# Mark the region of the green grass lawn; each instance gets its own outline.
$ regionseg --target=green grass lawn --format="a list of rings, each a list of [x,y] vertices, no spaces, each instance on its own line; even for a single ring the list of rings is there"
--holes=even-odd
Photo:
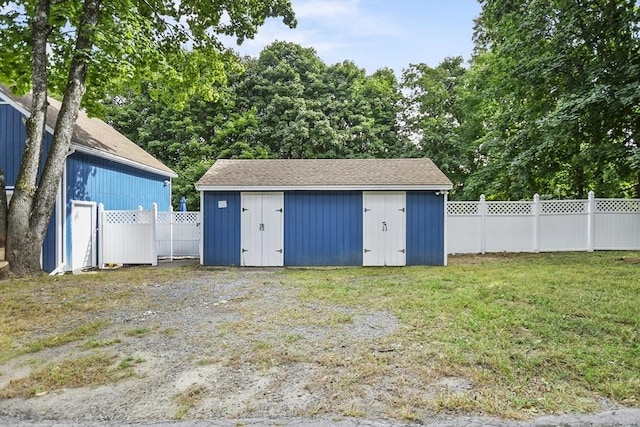
[[[632,406],[640,404],[640,258],[637,252],[577,253],[468,256],[452,257],[448,267],[363,268],[316,270],[291,270],[288,275],[291,283],[304,288],[303,299],[367,309],[388,309],[401,319],[404,328],[388,340],[408,350],[394,362],[426,377],[449,375],[471,379],[475,386],[472,394],[439,396],[435,409],[479,411],[516,417],[523,412],[543,412],[586,411],[595,409],[594,402],[601,398]]]
[[[520,254],[451,257],[448,267],[357,268],[323,268],[277,269],[271,277],[272,285],[292,290],[292,301],[263,314],[258,301],[238,320],[218,325],[218,335],[246,334],[238,348],[219,348],[215,354],[216,362],[230,364],[247,363],[265,367],[303,362],[320,366],[322,378],[311,379],[311,392],[334,396],[336,406],[383,384],[389,388],[390,418],[412,419],[427,410],[469,412],[518,418],[537,413],[596,411],[604,401],[631,406],[640,405],[640,252],[600,252],[592,253]],[[0,364],[25,353],[36,353],[46,348],[84,341],[87,348],[101,348],[150,331],[141,329],[105,342],[95,338],[97,332],[110,325],[95,319],[95,313],[108,313],[120,306],[147,308],[144,289],[150,283],[175,284],[192,274],[214,279],[221,269],[191,268],[127,268],[109,272],[0,282]],[[290,331],[301,325],[339,328],[353,320],[353,313],[367,313],[388,312],[399,319],[399,328],[382,337],[356,340],[341,347],[331,335],[316,341],[291,333],[277,335],[279,326]],[[452,377],[468,379],[474,386],[463,393],[441,391],[425,396],[440,379]],[[357,416],[363,409],[346,405],[342,408],[327,407],[322,410]],[[102,370],[105,360],[87,360],[101,368],[106,379],[123,376],[119,370]],[[253,347],[252,358],[235,357]]]

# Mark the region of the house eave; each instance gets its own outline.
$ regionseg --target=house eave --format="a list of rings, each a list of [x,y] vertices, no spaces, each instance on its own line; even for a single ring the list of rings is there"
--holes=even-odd
[[[228,186],[206,185],[196,185],[196,190],[203,192],[206,191],[238,191],[242,192],[263,191],[354,191],[446,191],[451,190],[452,185],[440,184],[430,184],[426,185],[319,185],[297,186],[265,186],[261,185],[243,186]]]
[[[113,161],[122,164],[133,167],[140,170],[144,170],[164,177],[176,178],[178,175],[174,173],[170,173],[166,171],[156,168],[131,160],[122,157],[117,155],[111,154],[76,143],[72,143],[72,149],[78,152]]]

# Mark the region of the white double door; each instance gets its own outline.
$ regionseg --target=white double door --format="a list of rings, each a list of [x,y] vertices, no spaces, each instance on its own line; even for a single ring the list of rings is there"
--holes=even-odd
[[[364,250],[363,259],[363,266],[404,266],[406,262],[406,192],[363,192],[363,246]]]
[[[241,193],[241,266],[282,266],[284,260],[283,253],[284,229],[283,225],[284,209],[284,193]]]

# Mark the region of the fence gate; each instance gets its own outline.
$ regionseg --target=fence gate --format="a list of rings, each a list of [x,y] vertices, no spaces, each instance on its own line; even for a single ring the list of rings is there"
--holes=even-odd
[[[200,212],[194,211],[169,211],[167,212],[158,212],[157,219],[157,253],[158,257],[172,259],[176,257],[199,257],[200,253]]]
[[[99,264],[101,268],[109,264],[146,264],[157,265],[156,225],[157,221],[157,207],[155,203],[152,210],[125,211],[121,210],[104,210],[103,204],[99,204]]]
[[[96,266],[96,229],[97,207],[95,202],[76,201],[72,199],[71,204],[71,270],[79,270]]]

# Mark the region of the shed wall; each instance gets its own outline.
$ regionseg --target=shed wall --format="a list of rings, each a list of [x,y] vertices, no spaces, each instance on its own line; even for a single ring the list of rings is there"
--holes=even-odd
[[[25,116],[10,104],[0,104],[0,166],[3,170],[5,174],[6,185],[9,187],[14,187],[18,177],[26,140]],[[56,203],[48,228],[46,232],[42,250],[42,266],[44,271],[49,272],[53,271],[56,266],[56,250],[58,242],[56,240],[55,211],[58,207]],[[46,132],[45,137],[43,154],[40,166],[40,172],[44,165],[48,151],[52,141],[52,135]]]
[[[109,160],[81,153],[75,152],[67,158],[66,181],[67,209],[70,209],[70,200],[91,201],[104,204],[106,209],[113,210],[124,210],[137,209],[140,205],[146,210],[152,209],[153,203],[157,203],[159,210],[168,210],[170,205],[170,186],[164,183],[167,177],[148,172]]]
[[[6,186],[10,187],[14,187],[18,176],[23,153],[25,148],[26,138],[26,129],[24,121],[25,118],[22,113],[9,104],[0,104],[0,165],[5,173]],[[44,165],[48,151],[52,141],[52,134],[46,133],[45,138],[43,155],[40,166],[40,172]]]
[[[165,184],[166,177],[141,170],[109,160],[77,152],[67,157],[66,178],[66,234],[65,238],[66,246],[66,259],[69,264],[72,256],[71,217],[71,200],[101,202],[108,210],[134,210],[141,206],[146,210],[152,209],[153,202],[157,204],[159,210],[168,210],[170,203],[170,186]]]
[[[407,215],[406,225],[407,229],[406,260],[406,265],[444,265],[444,196],[429,192],[408,191],[406,195]]]
[[[241,218],[241,201],[240,192],[205,192],[203,196],[203,228],[202,232],[203,244],[203,265],[227,265],[240,266]],[[221,202],[227,203],[225,208],[219,207]]]
[[[285,193],[284,242],[285,265],[294,266],[349,265],[362,265],[362,191],[292,191]]]

